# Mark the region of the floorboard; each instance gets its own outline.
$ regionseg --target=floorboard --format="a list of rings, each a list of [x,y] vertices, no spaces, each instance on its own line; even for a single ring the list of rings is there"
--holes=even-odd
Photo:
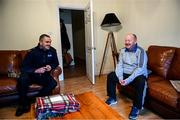
[[[89,80],[88,80],[86,76],[79,77],[66,79],[65,80],[60,82],[61,86],[61,93],[68,93],[79,94],[84,92],[91,91],[96,95],[103,101],[104,101],[107,99],[106,92],[106,75],[100,77],[96,77],[96,84],[94,85],[93,86]],[[117,92],[118,100],[117,98],[118,103],[116,105],[110,106],[115,110],[122,116],[127,119],[132,105],[132,101],[128,98],[118,93]],[[6,107],[0,108],[0,119],[28,119],[30,118],[30,114],[28,113],[21,115],[23,116],[18,117],[14,116],[16,108],[16,105],[11,105]],[[145,108],[144,110],[139,117],[139,119],[158,119],[162,119],[162,118],[149,110]]]

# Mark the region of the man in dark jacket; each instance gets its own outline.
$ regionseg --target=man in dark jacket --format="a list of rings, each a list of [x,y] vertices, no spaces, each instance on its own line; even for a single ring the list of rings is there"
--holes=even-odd
[[[56,82],[50,74],[51,70],[57,67],[59,64],[56,51],[52,46],[51,48],[51,40],[50,36],[46,34],[42,34],[39,38],[39,42],[38,46],[35,47],[30,50],[25,57],[22,63],[21,68],[21,74],[19,78],[17,80],[17,87],[19,94],[20,99],[19,101],[19,105],[16,111],[16,116],[19,116],[26,112],[28,112],[30,109],[30,102],[27,96],[27,92],[29,87],[33,82],[42,86],[42,88],[39,93],[38,96],[43,96],[50,95],[52,91],[56,86],[57,84]]]

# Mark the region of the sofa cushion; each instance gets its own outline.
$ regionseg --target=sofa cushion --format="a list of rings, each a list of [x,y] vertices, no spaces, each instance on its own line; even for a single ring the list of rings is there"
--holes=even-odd
[[[164,80],[164,78],[160,76],[153,74],[152,74],[148,76],[147,81],[149,85],[150,83],[159,81]]]
[[[179,70],[180,66],[180,48],[177,48],[175,52],[174,57],[172,61],[172,63],[168,71],[167,78],[170,79],[176,80],[180,80],[180,68]]]
[[[1,74],[0,81],[0,97],[6,95],[4,96],[15,94],[17,94],[16,83],[17,85],[17,80],[14,78],[10,78],[6,76],[2,76]],[[31,85],[29,88],[29,92],[36,91],[41,89],[41,87],[35,84]]]
[[[168,104],[168,105],[173,107],[176,108],[178,104],[178,98],[179,100],[178,92],[176,92],[176,91],[168,80],[160,80],[162,81],[153,82],[149,84],[148,83],[149,87],[148,94],[152,97],[159,101],[163,103]]]
[[[150,46],[148,49],[148,69],[152,70],[153,73],[154,71],[154,73],[163,77],[166,78],[167,72],[169,68],[173,57],[175,52],[175,48],[171,47],[155,46]]]
[[[12,69],[10,70],[14,71],[12,72],[19,73],[19,69],[20,63],[19,55],[17,51],[0,51],[0,57],[1,55],[0,64],[0,74],[8,74],[8,70]]]
[[[19,53],[21,57],[21,62],[22,62],[26,55],[30,50],[23,50],[19,51]]]
[[[1,76],[0,79],[0,96],[7,93],[12,93],[16,92],[16,79],[14,78],[10,78],[6,76]]]

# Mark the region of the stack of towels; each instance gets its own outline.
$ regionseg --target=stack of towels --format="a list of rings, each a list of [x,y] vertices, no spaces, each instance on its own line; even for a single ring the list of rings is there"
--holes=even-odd
[[[42,97],[37,97],[36,100],[35,106],[36,114],[36,118],[39,120],[46,119],[54,117],[59,117],[57,116],[61,117],[65,115],[66,113],[79,111],[80,109],[80,104],[75,98],[73,94],[59,94],[57,95],[48,96]]]

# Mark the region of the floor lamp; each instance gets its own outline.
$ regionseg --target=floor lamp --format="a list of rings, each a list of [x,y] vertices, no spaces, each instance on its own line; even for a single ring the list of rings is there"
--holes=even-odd
[[[118,55],[116,45],[114,36],[113,32],[118,31],[120,29],[120,25],[121,23],[118,19],[114,13],[109,13],[107,14],[106,14],[101,24],[101,28],[104,30],[108,31],[109,32],[106,40],[106,43],[104,51],[102,60],[101,65],[99,76],[100,77],[102,70],[104,62],[106,51],[109,43],[110,43],[112,55],[114,64],[114,68],[116,67],[116,63],[118,60]]]

